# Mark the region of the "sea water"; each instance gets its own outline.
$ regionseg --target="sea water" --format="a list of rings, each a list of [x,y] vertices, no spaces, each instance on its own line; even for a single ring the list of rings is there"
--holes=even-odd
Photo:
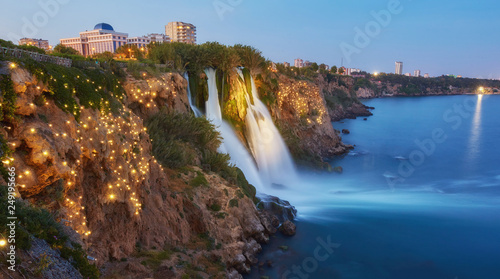
[[[498,115],[500,107],[500,96],[484,95],[466,95],[462,96],[406,97],[365,100],[366,105],[375,107],[372,117],[332,123],[337,130],[348,129],[351,133],[342,137],[345,143],[355,145],[355,149],[347,155],[330,161],[331,165],[343,167],[343,174],[321,174],[304,171],[300,172],[300,182],[280,190],[270,189],[270,193],[288,200],[298,208],[297,234],[292,237],[273,236],[270,245],[265,245],[260,257],[261,267],[256,266],[247,278],[259,278],[264,275],[273,278],[348,278],[387,279],[423,278],[430,279],[500,278],[500,121]]]

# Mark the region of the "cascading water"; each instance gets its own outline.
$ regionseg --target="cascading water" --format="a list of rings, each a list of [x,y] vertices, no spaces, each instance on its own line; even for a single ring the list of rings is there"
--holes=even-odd
[[[229,154],[231,158],[231,162],[241,169],[248,181],[258,189],[263,190],[263,184],[260,178],[260,174],[256,167],[253,159],[232,129],[231,126],[222,120],[222,115],[218,97],[218,90],[216,84],[216,74],[214,69],[206,69],[205,72],[208,79],[208,85],[209,97],[206,103],[206,117],[215,125],[217,130],[220,132],[223,139],[219,151],[220,152]]]
[[[262,185],[282,184],[289,185],[296,182],[297,178],[294,166],[290,155],[284,142],[274,124],[266,106],[259,100],[257,90],[253,79],[251,77],[253,105],[250,101],[248,92],[245,92],[246,100],[248,105],[246,121],[249,146],[253,154],[253,158],[235,134],[230,125],[222,120],[222,115],[218,97],[218,90],[216,84],[216,73],[214,69],[206,69],[205,72],[207,76],[208,80],[209,97],[206,103],[206,117],[216,125],[224,140],[220,148],[220,152],[228,153],[232,157],[232,162],[240,168],[245,174],[248,180],[258,188]],[[244,83],[244,77],[238,68],[238,72]]]
[[[193,103],[191,92],[189,84],[189,77],[188,72],[186,72],[184,73],[184,77],[186,80],[188,85],[187,87],[187,91],[189,104],[192,110],[196,117],[201,117],[203,114],[201,112]]]
[[[257,163],[262,180],[267,182],[267,184],[279,184],[290,185],[297,182],[297,176],[293,162],[289,152],[279,132],[274,124],[271,116],[266,106],[261,101],[258,96],[258,92],[253,78],[250,75],[253,103],[249,101],[250,97],[247,92],[246,96],[248,107],[246,119],[247,136],[250,148]],[[244,77],[241,71],[238,68],[238,73],[244,82]]]

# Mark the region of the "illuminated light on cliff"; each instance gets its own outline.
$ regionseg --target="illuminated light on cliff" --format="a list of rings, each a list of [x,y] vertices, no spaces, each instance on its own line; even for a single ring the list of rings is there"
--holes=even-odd
[[[33,128],[31,128],[30,131],[31,133],[35,133],[37,131]]]
[[[113,200],[115,199],[115,195],[111,194],[110,193],[109,197],[112,201]]]
[[[7,242],[6,241],[5,239],[1,239],[0,242],[0,247],[1,247],[5,246]]]
[[[9,65],[9,67],[12,69],[14,69],[18,66],[14,63],[12,61]]]

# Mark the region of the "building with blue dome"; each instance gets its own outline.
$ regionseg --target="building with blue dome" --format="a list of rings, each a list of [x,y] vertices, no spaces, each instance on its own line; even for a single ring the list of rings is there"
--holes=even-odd
[[[96,25],[95,24],[94,30],[103,30],[114,31],[113,27],[109,24],[105,23],[100,23]]]
[[[99,23],[95,25],[94,30],[81,32],[79,33],[80,37],[61,39],[60,43],[65,46],[73,48],[78,51],[81,55],[88,56],[100,53],[109,52],[113,53],[120,47],[127,44],[128,34],[114,31],[114,29],[109,23]]]

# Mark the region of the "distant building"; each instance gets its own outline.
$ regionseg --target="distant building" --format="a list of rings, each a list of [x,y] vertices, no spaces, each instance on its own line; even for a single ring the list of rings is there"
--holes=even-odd
[[[421,75],[421,71],[419,70],[415,70],[414,73],[415,78],[416,77],[420,77]]]
[[[132,38],[127,38],[127,44],[130,45],[134,45],[141,50],[146,48],[147,45],[151,43],[151,40],[147,37],[130,37]]]
[[[145,37],[149,39],[151,43],[170,43],[170,37],[166,35],[162,34],[154,33],[150,34],[149,34],[146,36]]]
[[[410,77],[412,76],[411,73],[405,73],[405,76]]]
[[[329,65],[325,65],[325,70],[328,71],[330,70],[330,66]]]
[[[304,68],[305,67],[308,67],[312,65],[312,62],[311,62],[307,60],[303,63]]]
[[[290,63],[286,62],[283,62],[284,67],[290,67]]]
[[[338,69],[338,73],[342,75],[348,75],[348,73],[347,68],[346,68],[343,66]]]
[[[23,45],[34,46],[45,50],[49,50],[51,49],[51,45],[50,47],[48,40],[38,39],[27,38],[23,38],[19,40],[19,45]]]
[[[172,42],[180,42],[190,44],[196,44],[196,28],[193,24],[181,22],[169,22],[165,27],[165,34],[170,38]]]
[[[395,74],[400,75],[404,74],[403,73],[403,62],[395,62],[395,66],[396,66],[395,70]]]
[[[430,77],[428,73],[425,73],[424,76],[424,78],[429,78]]]
[[[106,52],[110,52],[113,53],[120,47],[127,44],[128,33],[115,32],[112,26],[106,23],[99,23],[90,31],[80,32],[80,37],[61,39],[60,43],[66,47],[70,47],[78,51],[81,55],[88,56],[95,54]]]
[[[298,68],[302,68],[304,65],[304,63],[302,59],[298,58],[299,59],[295,59],[294,62],[294,66]]]

